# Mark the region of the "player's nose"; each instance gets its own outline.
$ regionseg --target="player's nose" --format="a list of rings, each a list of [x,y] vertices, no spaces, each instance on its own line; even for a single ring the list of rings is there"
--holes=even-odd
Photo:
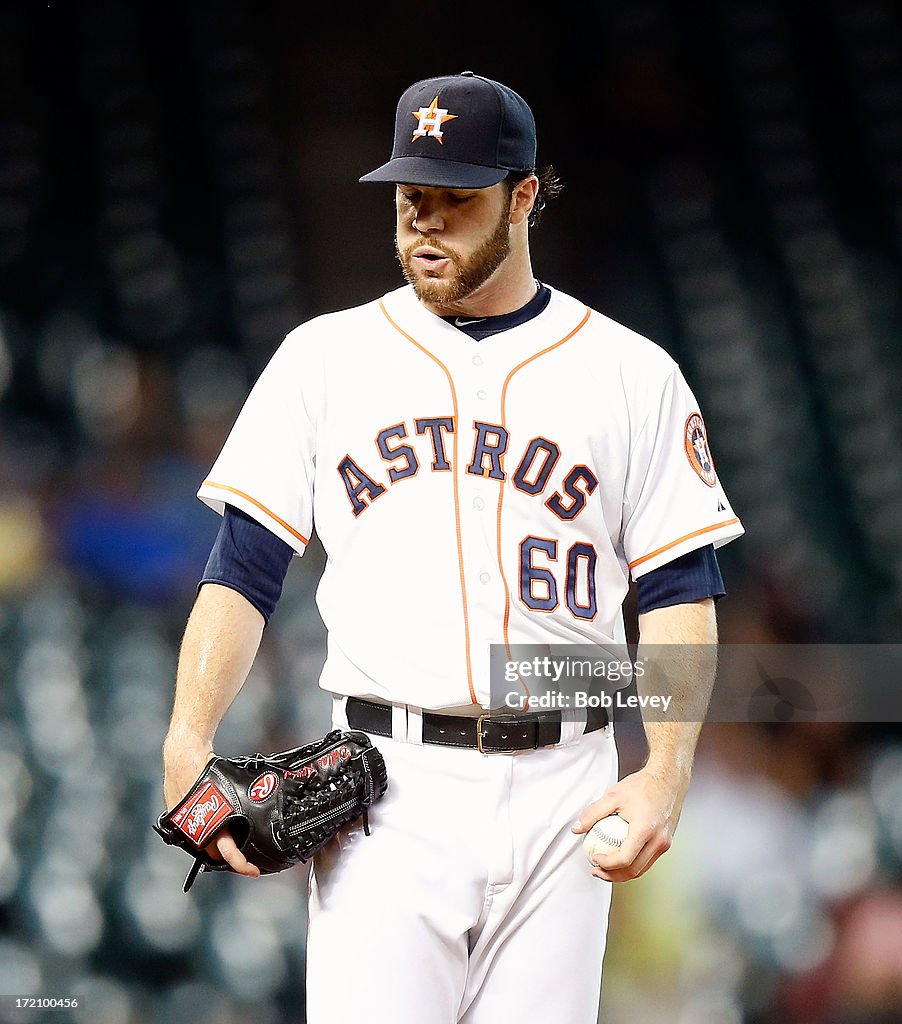
[[[434,201],[425,198],[418,204],[413,226],[422,234],[432,233],[443,230],[445,225],[444,218],[440,206]]]

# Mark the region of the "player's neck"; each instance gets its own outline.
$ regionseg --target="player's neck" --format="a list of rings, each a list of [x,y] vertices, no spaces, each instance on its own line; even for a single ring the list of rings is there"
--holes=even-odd
[[[474,292],[459,302],[441,306],[425,301],[423,305],[438,316],[486,317],[507,314],[520,309],[536,295],[538,286],[532,271],[529,255],[526,251],[518,254],[513,252],[488,280]]]

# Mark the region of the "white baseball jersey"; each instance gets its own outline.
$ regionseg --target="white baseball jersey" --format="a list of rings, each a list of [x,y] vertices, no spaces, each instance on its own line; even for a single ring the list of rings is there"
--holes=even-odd
[[[705,544],[723,545],[744,532],[715,473],[698,404],[675,362],[660,347],[555,289],[546,310],[526,323],[478,342],[425,309],[408,286],[367,305],[319,317],[291,331],[258,380],[198,496],[221,513],[226,502],[245,511],[303,555],[314,526],[328,556],[316,599],[328,633],[328,656],[319,682],[329,691],[430,708],[489,703],[489,644],[621,643],[624,635],[621,608],[631,574],[635,578]]]

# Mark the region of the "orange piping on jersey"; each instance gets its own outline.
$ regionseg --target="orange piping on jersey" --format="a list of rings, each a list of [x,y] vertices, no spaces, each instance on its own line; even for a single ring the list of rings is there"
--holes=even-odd
[[[628,564],[628,567],[631,569],[653,558],[662,553],[667,551],[685,541],[720,528],[735,524],[739,522],[738,516],[728,520],[697,530],[685,535],[662,547],[651,552]]]
[[[530,362],[552,351],[567,342],[585,326],[591,314],[591,310],[587,307],[584,316],[576,326],[560,340],[524,360],[510,371],[505,380],[501,396],[501,425],[507,429],[505,404],[508,385],[515,374]],[[497,555],[499,568],[504,585],[505,597],[505,608],[503,622],[503,636],[508,659],[512,661],[509,638],[510,595],[506,578],[504,573],[501,549],[501,528],[504,491],[504,480],[500,485],[497,512]],[[529,696],[529,689],[521,679],[521,685]]]
[[[207,486],[229,492],[238,496],[249,502],[276,522],[306,546],[309,542],[308,538],[304,537],[286,522],[274,513],[252,497],[237,489],[227,485],[217,483],[207,479],[202,486]]]
[[[445,365],[426,348],[400,327],[389,314],[384,304],[384,300],[380,298],[379,307],[391,326],[407,340],[436,363],[446,375],[451,391],[453,407],[454,424],[452,454],[453,460],[453,492],[460,582],[463,608],[465,634],[466,662],[469,692],[472,705],[478,704],[473,681],[467,593],[463,558],[459,495],[459,475],[458,444],[460,423],[456,391],[451,374]]]

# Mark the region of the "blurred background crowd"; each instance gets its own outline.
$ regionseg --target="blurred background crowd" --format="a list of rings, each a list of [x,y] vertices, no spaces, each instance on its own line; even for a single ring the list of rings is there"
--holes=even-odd
[[[306,892],[302,870],[250,884],[217,875],[182,896],[183,856],[162,846],[148,827],[161,808],[159,750],[169,711],[177,643],[219,521],[193,497],[252,382],[286,331],[309,316],[365,301],[401,282],[392,252],[392,190],[357,184],[357,176],[388,157],[396,96],[415,78],[472,68],[520,90],[537,113],[541,160],[554,163],[567,186],[534,233],[537,274],[660,343],[679,360],[704,409],[719,470],[748,534],[720,558],[730,595],[719,607],[724,642],[897,643],[902,602],[902,16],[893,1],[664,0],[479,10],[387,3],[359,9],[243,0],[2,3],[0,8],[0,848],[0,993],[79,996],[72,1020],[94,1024],[302,1024]],[[705,730],[676,845],[646,878],[616,889],[604,989],[605,1024],[888,1024],[902,1020],[902,731],[898,726],[721,724]],[[325,731],[328,705],[315,683],[325,644],[312,596],[323,558],[316,545],[294,565],[250,682],[226,718],[217,742],[222,753],[285,747]],[[626,726],[620,736],[624,771],[642,763],[641,734]],[[46,1019],[20,1012],[10,1024]]]

